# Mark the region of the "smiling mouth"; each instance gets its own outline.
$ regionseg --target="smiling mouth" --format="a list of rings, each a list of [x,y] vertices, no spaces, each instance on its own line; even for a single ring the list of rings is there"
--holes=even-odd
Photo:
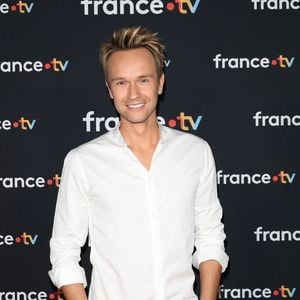
[[[141,108],[145,105],[142,103],[138,104],[131,104],[127,105],[129,108],[134,109]]]

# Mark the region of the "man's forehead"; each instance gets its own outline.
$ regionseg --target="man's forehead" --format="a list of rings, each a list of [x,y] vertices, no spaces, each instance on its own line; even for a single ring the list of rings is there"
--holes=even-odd
[[[108,61],[107,68],[108,74],[111,80],[116,78],[137,77],[148,76],[155,77],[157,72],[156,71],[156,66],[154,58],[152,59],[152,55],[148,50],[136,51],[137,50],[142,50],[141,49],[135,49],[123,51],[124,50],[117,51],[111,55]]]
[[[123,58],[128,59],[130,58],[139,60],[139,58],[144,59],[147,57],[152,58],[154,63],[155,61],[155,60],[151,52],[147,49],[143,47],[139,47],[141,48],[128,49],[124,49],[118,50],[114,52],[109,56],[108,61],[108,62],[116,60],[119,60]]]

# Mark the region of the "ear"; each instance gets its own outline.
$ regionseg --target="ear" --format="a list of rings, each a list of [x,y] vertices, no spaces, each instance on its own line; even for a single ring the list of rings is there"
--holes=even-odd
[[[105,83],[108,90],[110,98],[113,99],[112,91],[111,90],[108,82],[106,80]]]
[[[162,73],[159,79],[158,93],[160,96],[163,92],[163,89],[165,80],[165,76],[164,73]]]

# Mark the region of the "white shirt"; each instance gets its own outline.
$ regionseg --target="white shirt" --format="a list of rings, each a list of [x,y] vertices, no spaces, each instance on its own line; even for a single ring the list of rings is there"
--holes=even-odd
[[[54,284],[58,287],[74,283],[86,283],[84,270],[79,266],[81,248],[85,243],[88,235],[91,249],[90,259],[93,267],[88,300],[185,300],[198,299],[193,290],[194,276],[192,264],[197,268],[201,262],[210,259],[218,260],[224,270],[227,266],[228,258],[224,251],[223,243],[225,236],[221,222],[222,210],[217,196],[214,160],[208,144],[199,137],[161,126],[161,137],[154,153],[149,171],[142,165],[128,147],[118,128],[111,131],[71,151],[65,160],[56,208],[52,238],[50,242],[52,269],[49,273]],[[194,245],[197,249],[193,255]]]

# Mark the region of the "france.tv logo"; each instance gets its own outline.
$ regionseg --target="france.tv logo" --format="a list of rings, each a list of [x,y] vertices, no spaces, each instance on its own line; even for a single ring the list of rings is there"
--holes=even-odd
[[[225,299],[229,300],[236,299],[246,299],[244,300],[253,299],[284,299],[288,298],[293,299],[296,295],[297,288],[293,287],[289,287],[284,284],[280,284],[277,288],[264,287],[264,288],[259,287],[253,288],[248,287],[244,288],[225,288],[224,284],[219,287],[218,295],[218,299]]]
[[[178,129],[184,131],[196,131],[199,127],[203,117],[201,115],[195,116],[188,115],[184,112],[180,112],[177,116],[167,119],[161,116],[157,116],[157,120],[160,125],[166,125],[172,128]],[[111,117],[103,117],[95,116],[95,111],[88,111],[85,116],[81,119],[85,124],[85,128],[86,132],[92,132],[90,131],[101,132],[104,130],[108,131],[112,130],[118,126],[119,122],[119,118],[110,116]]]
[[[180,112],[178,115],[168,120],[160,116],[157,117],[159,124],[164,125],[166,125],[172,128],[176,128],[181,130],[184,131],[195,131],[198,129],[203,117],[200,115],[193,117],[195,116],[188,115],[187,116],[185,112]]]
[[[0,120],[0,132],[3,131],[8,131],[14,129],[18,129],[24,131],[33,130],[36,124],[36,119],[28,119],[22,116],[22,117],[19,118],[15,120],[10,120],[6,119],[4,120]]]
[[[10,234],[4,235],[0,235],[0,246],[6,245],[7,246],[16,245],[14,244],[19,245],[32,246],[36,244],[38,239],[38,235],[36,234],[29,234],[26,232],[22,232],[22,234],[15,237],[14,236]]]
[[[55,175],[47,178],[43,177],[12,177],[0,177],[0,188],[10,189],[27,188],[31,189],[36,188],[40,188],[38,189],[49,187],[54,187],[59,188],[61,179],[61,175],[56,174]]]
[[[0,64],[0,71],[4,73],[29,72],[40,72],[44,71],[65,72],[67,69],[69,65],[69,60],[61,60],[55,57],[50,60],[45,62],[39,61],[41,60],[31,61],[1,61]]]
[[[289,173],[283,170],[275,174],[265,173],[256,173],[252,174],[242,173],[234,173],[230,174],[228,173],[224,173],[223,170],[217,170],[217,183],[227,185],[225,184],[240,185],[247,185],[254,184],[252,185],[265,184],[269,184],[274,183],[287,185],[285,184],[293,184],[297,173]]]
[[[298,0],[250,0],[252,1],[254,10],[266,10],[264,9],[273,10],[299,10],[300,8],[300,1]]]
[[[109,15],[132,15],[137,14],[142,15],[153,14],[158,15],[163,13],[167,11],[170,12],[176,12],[184,15],[189,14],[195,14],[197,11],[201,0],[175,0],[169,1],[165,3],[161,0],[139,0],[135,1],[131,0],[81,0],[80,3],[83,7],[84,15],[98,15],[102,14]]]
[[[226,68],[233,69],[264,69],[273,68],[284,69],[288,70],[288,69],[292,68],[295,62],[295,57],[289,57],[285,55],[281,54],[273,58],[265,57],[223,57],[221,53],[217,53],[213,59],[215,69],[228,69]]]
[[[6,3],[0,3],[0,14],[16,13],[23,14],[30,14],[32,11],[34,4],[33,2],[29,3],[22,1],[18,1],[17,3],[10,5]]]
[[[61,291],[54,292],[48,293],[45,291],[1,291],[0,289],[0,300],[49,300],[47,299],[54,300],[62,300],[64,299]]]

